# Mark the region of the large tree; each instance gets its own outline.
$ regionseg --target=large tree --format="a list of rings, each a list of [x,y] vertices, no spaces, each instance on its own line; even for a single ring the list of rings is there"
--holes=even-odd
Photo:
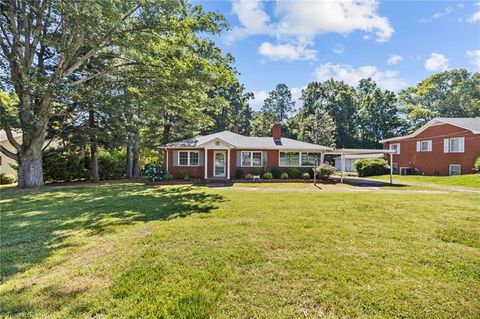
[[[281,83],[277,84],[275,90],[269,92],[269,96],[265,99],[262,111],[266,112],[270,112],[276,115],[278,121],[283,121],[288,119],[289,115],[294,111],[295,103],[292,99],[292,95],[290,90],[286,84]]]
[[[259,111],[254,113],[253,119],[251,127],[251,136],[272,136],[272,128],[277,119],[277,115],[272,112]]]
[[[302,124],[299,138],[303,141],[327,146],[331,147],[335,147],[335,132],[336,128],[333,120],[326,110],[320,107],[316,107],[314,113],[310,115],[306,118]]]
[[[198,7],[193,8],[181,1],[127,0],[122,1],[112,0],[52,0],[22,1],[9,0],[1,3],[0,29],[1,33],[2,63],[6,75],[2,80],[7,90],[15,92],[19,100],[16,109],[16,122],[2,116],[1,125],[17,152],[9,152],[2,147],[1,152],[19,161],[19,187],[37,187],[43,185],[42,166],[42,151],[48,124],[54,113],[53,104],[64,91],[73,86],[82,84],[96,77],[133,65],[148,65],[148,69],[136,68],[146,81],[146,72],[155,68],[163,72],[154,72],[150,81],[163,89],[155,95],[165,94],[155,104],[168,103],[168,112],[156,113],[166,117],[165,126],[172,125],[172,118],[193,108],[186,105],[193,100],[206,100],[198,90],[188,94],[189,89],[194,88],[206,78],[213,78],[211,70],[220,62],[203,58],[207,56],[219,56],[219,51],[206,40],[198,40],[197,34],[204,32],[216,33],[225,26],[217,14],[206,14]],[[114,63],[108,64],[109,67],[86,72],[84,67],[87,62],[98,57],[113,59]],[[22,143],[16,142],[11,133],[12,128],[19,128],[22,133]],[[148,45],[150,50],[145,53],[140,50]],[[186,76],[196,73],[195,80]],[[164,135],[168,136],[169,129],[164,129]],[[172,61],[176,62],[173,67],[168,64]],[[215,77],[223,79],[218,72]],[[137,48],[132,54],[131,47]]]
[[[465,69],[457,69],[435,74],[418,83],[416,86],[405,89],[399,95],[399,99],[402,109],[407,115],[410,122],[411,131],[418,128],[436,116],[443,117],[476,117],[480,116],[480,73],[473,73],[469,72]]]

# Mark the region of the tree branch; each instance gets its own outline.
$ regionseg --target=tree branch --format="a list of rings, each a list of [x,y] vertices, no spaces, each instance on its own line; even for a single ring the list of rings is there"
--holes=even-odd
[[[12,132],[10,128],[4,127],[4,130],[6,133],[7,138],[10,144],[18,151],[20,150],[21,146],[21,144],[17,142],[13,136]]]
[[[0,152],[7,156],[8,157],[17,161],[18,163],[19,159],[18,153],[14,153],[6,149],[4,146],[0,145]]]

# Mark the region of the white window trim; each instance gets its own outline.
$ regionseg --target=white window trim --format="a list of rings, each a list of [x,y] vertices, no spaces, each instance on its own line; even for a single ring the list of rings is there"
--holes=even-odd
[[[263,151],[241,151],[240,158],[240,167],[263,167]],[[261,161],[260,166],[253,165],[253,153],[260,153],[261,155]],[[243,153],[250,153],[250,165],[243,165]]]
[[[460,146],[461,144],[462,139],[464,144],[464,137],[456,137],[454,138],[449,138],[448,149],[449,153],[464,153],[464,149],[463,151]],[[452,148],[452,140],[458,140],[458,147],[459,147],[458,151],[453,151]],[[452,164],[455,165],[457,164]]]
[[[308,168],[310,167],[314,167],[314,165],[302,165],[302,153],[306,153],[319,154],[322,152],[317,152],[299,151],[279,151],[278,155],[278,159],[279,167],[304,167]],[[299,153],[299,161],[298,165],[282,165],[281,162],[281,153]]]
[[[459,174],[457,175],[461,175],[462,171],[461,169],[461,165],[459,164],[449,164],[449,176],[458,176],[456,175],[452,175],[452,166],[458,166],[459,168]]]
[[[393,143],[389,145],[389,150],[394,150],[393,147],[395,145],[397,146],[397,150],[392,154],[398,154],[396,155],[400,154],[400,143]]]
[[[177,153],[177,166],[181,166],[186,167],[191,166],[196,167],[200,166],[200,158],[199,151],[183,150],[179,150]],[[187,164],[181,164],[180,161],[180,153],[182,152],[187,152]],[[192,153],[196,153],[198,154],[197,159],[198,157],[198,161],[196,165],[191,165],[191,159],[190,154]]]
[[[431,152],[432,150],[432,140],[422,140],[418,141],[419,144],[417,148],[417,152]],[[427,147],[424,151],[422,148],[422,144],[425,143],[427,144]]]

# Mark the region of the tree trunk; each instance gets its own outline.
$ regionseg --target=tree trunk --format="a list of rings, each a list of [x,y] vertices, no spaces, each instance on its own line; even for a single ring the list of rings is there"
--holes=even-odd
[[[138,135],[135,139],[134,143],[133,141],[132,154],[132,174],[133,178],[136,178],[140,176],[139,158],[139,154]]]
[[[98,159],[98,152],[95,131],[94,133],[95,125],[95,113],[93,109],[89,109],[89,116],[90,138],[90,151],[91,159],[90,157],[91,177],[92,181],[96,183],[99,182]]]
[[[133,165],[132,156],[132,147],[130,139],[127,138],[126,153],[126,177],[129,179],[133,178],[133,173],[132,169]]]
[[[39,137],[30,139],[28,136],[24,136],[24,142],[19,153],[19,161],[18,184],[18,188],[35,188],[43,186],[44,182],[43,176],[42,159],[42,150],[44,142],[44,136],[42,135]],[[29,142],[25,144],[25,140],[29,140]]]
[[[170,138],[171,124],[169,123],[165,123],[164,125],[163,134],[163,138],[162,140],[163,144],[167,144],[169,142]]]

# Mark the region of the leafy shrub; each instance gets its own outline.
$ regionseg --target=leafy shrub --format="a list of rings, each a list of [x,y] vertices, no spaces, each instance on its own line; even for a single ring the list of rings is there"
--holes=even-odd
[[[289,177],[288,173],[285,172],[281,174],[280,178],[283,179],[288,179]]]
[[[160,165],[155,163],[152,163],[147,165],[146,168],[146,173],[150,181],[152,182],[161,180],[163,176],[165,173],[164,169]]]
[[[335,167],[331,165],[328,163],[324,163],[317,166],[317,174],[318,178],[323,179],[328,179],[335,171]]]
[[[252,180],[253,179],[253,175],[251,174],[246,174],[245,177],[246,180]]]
[[[241,179],[243,178],[243,174],[244,174],[243,170],[239,168],[237,168],[234,173],[235,179]]]
[[[179,170],[176,174],[176,178],[179,179],[186,179],[184,178],[188,176],[188,172],[185,170]]]
[[[480,155],[476,160],[474,164],[474,170],[478,173],[480,173]]]
[[[89,160],[87,155],[75,153],[62,149],[48,149],[43,154],[43,170],[44,180],[47,182],[53,182],[68,181],[86,179],[90,178]]]
[[[272,173],[268,172],[266,172],[263,176],[263,178],[267,180],[271,180],[273,177]]]
[[[270,171],[273,176],[273,178],[278,179],[281,177],[282,171],[281,169],[277,167],[273,167]]]
[[[288,176],[293,179],[296,179],[300,177],[301,173],[299,169],[298,168],[290,167],[292,168],[288,168]]]
[[[190,180],[190,176],[188,174],[186,175],[185,175],[183,179],[186,181],[189,181]]]
[[[14,175],[8,174],[2,174],[4,173],[0,174],[0,185],[11,184],[15,183],[16,181],[16,177]]]
[[[170,173],[166,172],[165,173],[162,177],[162,179],[167,181],[172,179],[173,177]]]
[[[252,170],[252,174],[255,175],[260,175],[261,173],[261,168],[257,167],[254,167]]]
[[[367,159],[362,159],[355,161],[353,165],[357,172],[359,177],[364,177],[377,175],[381,175],[389,173],[390,168],[387,161],[381,158],[365,158]]]
[[[305,179],[310,179],[310,174],[307,172],[306,172],[302,174],[302,178]]]
[[[107,151],[103,150],[98,153],[98,167],[100,179],[104,180],[119,179],[126,177],[126,167],[125,161],[126,155],[125,151],[115,150],[111,150]]]

